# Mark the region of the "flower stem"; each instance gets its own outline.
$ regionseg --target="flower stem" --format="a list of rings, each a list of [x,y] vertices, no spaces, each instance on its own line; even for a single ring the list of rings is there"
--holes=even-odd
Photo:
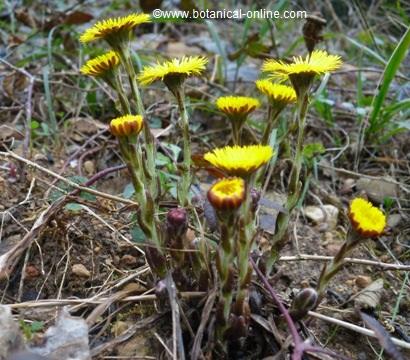
[[[271,105],[269,105],[268,112],[267,120],[268,120],[262,136],[261,143],[261,145],[269,145],[269,141],[272,130],[276,125],[277,127],[277,120],[283,108],[275,108]]]
[[[219,273],[220,281],[220,303],[222,307],[222,312],[223,318],[219,325],[219,332],[221,338],[223,334],[227,327],[231,310],[231,306],[233,298],[234,272],[233,264],[235,256],[234,248],[234,244],[236,236],[237,222],[237,215],[234,213],[225,213],[220,215],[220,243],[217,254],[217,269]]]
[[[318,297],[317,306],[321,301],[324,297],[326,288],[331,279],[341,270],[344,265],[344,260],[347,255],[360,243],[361,237],[351,230],[347,235],[347,239],[329,264],[325,264],[320,275],[317,286]]]
[[[252,205],[251,190],[254,186],[255,178],[253,175],[246,184],[246,198],[241,208],[241,216],[239,224],[239,240],[236,245],[237,256],[238,274],[237,294],[235,308],[242,313],[236,315],[243,315],[246,319],[248,315],[246,312],[248,308],[249,286],[251,281],[252,269],[249,260],[250,253],[255,234],[254,213],[252,210]]]
[[[152,134],[147,120],[145,117],[145,111],[136,78],[136,73],[132,61],[129,49],[121,47],[119,51],[119,54],[127,73],[132,94],[136,104],[137,113],[143,116],[144,120],[144,124],[143,131],[145,143],[147,162],[145,169],[145,175],[149,184],[150,191],[154,199],[156,199],[159,193],[157,184],[155,166],[156,149],[153,135]]]
[[[180,113],[180,126],[182,130],[183,140],[183,155],[184,157],[182,167],[182,181],[178,189],[178,199],[182,207],[183,206],[188,206],[190,202],[189,197],[189,191],[192,180],[190,166],[191,168],[191,146],[189,128],[189,122],[188,113],[186,108],[184,96],[183,91],[180,86],[174,93],[176,97]]]
[[[272,242],[271,254],[267,261],[267,269],[269,272],[278,258],[279,252],[284,245],[286,237],[285,237],[289,224],[291,213],[298,203],[302,186],[300,177],[302,166],[304,138],[305,132],[306,116],[308,105],[308,92],[306,92],[298,98],[298,130],[295,154],[292,164],[288,189],[288,196],[285,206],[286,212],[280,212],[277,217],[276,228],[275,234],[273,235]]]

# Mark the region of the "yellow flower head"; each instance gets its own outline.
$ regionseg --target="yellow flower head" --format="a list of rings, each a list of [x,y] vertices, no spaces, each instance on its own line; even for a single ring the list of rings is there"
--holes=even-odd
[[[329,55],[325,50],[315,50],[304,59],[301,57],[294,57],[292,63],[285,63],[281,61],[273,60],[266,60],[262,67],[262,71],[269,73],[271,78],[281,81],[290,80],[298,95],[299,96],[305,93],[309,88],[315,76],[323,74],[338,69],[342,63],[340,56],[334,55]]]
[[[140,14],[135,13],[122,17],[108,19],[98,22],[90,28],[85,31],[80,37],[80,42],[85,43],[100,39],[105,39],[109,44],[115,48],[122,42],[130,39],[132,29],[141,24],[150,22],[150,15],[144,13]]]
[[[238,146],[234,146],[228,146],[221,148],[214,149],[214,150],[205,154],[204,159],[220,170],[231,176],[247,177],[269,161],[273,154],[273,149],[269,146],[258,145]]]
[[[143,125],[143,117],[140,115],[127,115],[118,117],[110,121],[110,130],[113,135],[117,137],[125,137],[133,135],[138,135],[142,129]]]
[[[299,74],[307,74],[320,75],[338,69],[342,63],[340,56],[334,55],[329,55],[325,50],[314,50],[309,57],[308,54],[305,59],[299,56],[293,58],[293,63],[285,63],[281,61],[273,60],[266,60],[262,67],[262,71],[267,72],[271,75],[271,77],[282,81],[286,80],[290,75]]]
[[[350,204],[348,213],[352,226],[356,231],[360,235],[367,238],[380,236],[384,232],[386,225],[386,217],[384,213],[378,208],[374,206],[368,201],[364,199],[359,197],[354,199]]]
[[[199,56],[195,56],[193,57],[183,57],[180,59],[175,59],[154,65],[144,67],[144,68],[138,77],[139,82],[143,85],[149,85],[158,80],[163,80],[172,92],[177,86],[180,86],[187,76],[198,76],[203,72],[208,61],[205,57]]]
[[[224,97],[219,97],[216,102],[217,108],[226,114],[231,117],[238,117],[236,116],[244,117],[246,116],[260,106],[260,102],[256,99],[251,97],[235,96],[226,96]]]
[[[235,177],[230,178],[225,178],[218,181],[210,188],[207,195],[208,199],[211,204],[216,210],[220,210],[224,211],[229,210],[234,210],[240,207],[245,198],[245,183],[243,179]]]
[[[262,80],[257,80],[255,83],[258,90],[262,93],[268,97],[269,101],[275,104],[285,105],[296,102],[296,93],[293,87],[280,84],[273,83],[268,80],[264,79]]]
[[[111,72],[118,66],[120,61],[118,56],[115,51],[110,51],[106,53],[90,60],[86,62],[86,64],[81,67],[80,72],[85,75],[94,76],[94,77],[103,76]]]

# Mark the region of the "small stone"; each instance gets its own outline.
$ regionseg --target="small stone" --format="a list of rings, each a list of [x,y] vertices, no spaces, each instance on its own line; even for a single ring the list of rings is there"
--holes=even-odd
[[[80,277],[89,278],[91,275],[90,271],[82,264],[74,264],[72,267],[72,272],[76,275]]]
[[[388,227],[393,228],[397,226],[398,226],[402,219],[402,215],[400,214],[389,214],[387,221]]]
[[[368,276],[360,275],[355,278],[355,284],[360,288],[365,288],[371,284],[372,283],[372,279]]]
[[[122,257],[120,261],[121,265],[126,266],[131,266],[136,265],[137,261],[137,260],[134,256],[127,254]]]
[[[332,205],[328,204],[321,207],[317,206],[308,206],[304,208],[304,212],[305,216],[315,223],[318,224],[325,222],[328,226],[329,230],[333,229],[337,226],[338,218],[339,211],[337,207]]]
[[[300,284],[301,288],[308,288],[310,285],[310,283],[308,279],[305,279],[301,281]]]
[[[341,245],[337,244],[329,244],[326,248],[329,256],[335,256],[337,254],[341,247]]]
[[[387,180],[390,178],[380,179],[373,179],[361,178],[357,180],[356,186],[358,191],[364,191],[371,201],[378,203],[383,203],[384,199],[389,197],[390,198],[394,198],[398,196],[398,185],[397,185]]]
[[[342,185],[340,191],[343,194],[351,193],[352,192],[355,185],[355,179],[350,178],[346,178],[342,183]]]
[[[26,278],[29,279],[33,279],[38,277],[39,275],[40,277],[40,272],[37,268],[36,266],[32,265],[27,265],[26,269],[25,270]]]
[[[93,161],[89,160],[86,160],[83,165],[85,170],[88,175],[91,175],[95,173],[95,165]]]

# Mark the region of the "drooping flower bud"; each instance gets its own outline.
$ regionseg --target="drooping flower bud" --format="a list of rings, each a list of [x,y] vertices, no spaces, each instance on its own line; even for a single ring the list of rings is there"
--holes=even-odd
[[[315,289],[311,288],[305,288],[298,293],[295,297],[292,303],[290,310],[291,317],[295,320],[299,320],[306,316],[308,312],[314,308],[316,304],[318,298],[318,294]]]
[[[179,237],[183,235],[186,232],[188,225],[187,211],[183,208],[175,208],[170,210],[169,210],[167,214],[167,229],[169,233],[170,236],[175,237]]]

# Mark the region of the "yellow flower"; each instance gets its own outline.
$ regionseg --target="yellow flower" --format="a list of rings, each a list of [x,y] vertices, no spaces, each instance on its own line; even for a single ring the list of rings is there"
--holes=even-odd
[[[135,13],[122,17],[108,19],[98,22],[90,28],[85,31],[80,37],[80,42],[85,43],[100,39],[105,39],[109,44],[115,48],[121,42],[129,40],[132,30],[137,26],[141,24],[150,22],[150,15],[144,13],[140,14]]]
[[[187,76],[195,76],[199,75],[203,72],[208,61],[205,57],[199,56],[195,56],[193,57],[183,57],[180,59],[174,59],[163,63],[144,67],[144,68],[138,77],[139,82],[143,85],[148,85],[158,80],[163,80],[172,92],[177,87],[181,85]]]
[[[218,181],[210,188],[207,195],[208,199],[211,204],[216,210],[220,210],[224,211],[229,210],[234,210],[240,207],[245,198],[245,183],[243,179],[235,177],[231,178],[225,178]]]
[[[262,71],[269,73],[271,78],[281,81],[290,80],[298,96],[301,97],[307,92],[315,76],[323,74],[338,69],[342,63],[340,56],[334,55],[329,55],[326,51],[320,50],[315,50],[304,59],[301,57],[294,57],[292,63],[285,63],[281,61],[273,60],[266,60],[262,67]]]
[[[364,237],[376,237],[382,235],[385,229],[386,225],[386,217],[384,213],[378,208],[374,206],[368,201],[362,198],[355,198],[350,204],[348,213],[352,226],[356,231],[359,234]]]
[[[264,79],[262,80],[257,80],[255,83],[258,90],[262,93],[268,97],[269,101],[275,104],[279,104],[284,106],[284,105],[296,102],[296,92],[292,87],[280,84],[273,83],[268,80]]]
[[[97,77],[106,75],[106,74],[111,72],[118,66],[120,61],[118,56],[115,51],[110,51],[106,53],[90,60],[86,64],[81,67],[80,72],[85,75],[93,76]]]
[[[340,56],[334,55],[329,55],[325,50],[314,50],[309,57],[308,54],[304,60],[301,56],[293,58],[293,63],[285,63],[281,61],[273,60],[266,60],[262,67],[262,71],[270,73],[271,77],[282,81],[287,80],[288,76],[299,74],[320,75],[338,69],[342,63]]]
[[[236,176],[245,177],[256,171],[259,168],[267,163],[273,155],[273,151],[270,146],[256,145],[251,145],[247,146],[228,146],[221,148],[214,149],[214,150],[205,154],[204,159],[220,170],[231,176]]]
[[[143,125],[143,117],[140,115],[127,115],[118,117],[110,121],[110,130],[113,135],[117,137],[124,137],[134,135],[138,135],[142,129]]]
[[[256,99],[251,97],[237,96],[227,96],[223,97],[219,97],[216,102],[217,108],[231,117],[235,117],[239,116],[242,117],[246,116],[260,106],[260,102]]]

